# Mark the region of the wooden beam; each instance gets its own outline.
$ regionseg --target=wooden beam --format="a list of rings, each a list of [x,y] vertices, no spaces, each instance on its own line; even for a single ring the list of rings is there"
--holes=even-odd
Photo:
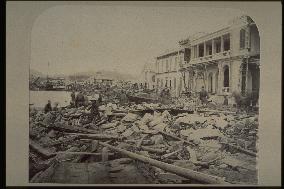
[[[242,148],[235,145],[230,144],[223,142],[219,142],[223,145],[226,145],[227,146],[235,149],[238,150],[238,151],[251,156],[256,157],[257,157],[257,154],[252,151],[247,150]]]
[[[145,163],[148,163],[153,166],[157,167],[166,171],[183,177],[189,179],[196,181],[200,183],[211,184],[228,184],[230,183],[224,181],[222,178],[195,171],[181,167],[166,163],[147,157],[119,148],[113,146],[105,143],[100,142],[101,145],[118,152],[124,155],[127,155],[129,158],[141,161]]]
[[[31,148],[43,157],[45,158],[49,158],[55,155],[49,150],[44,148],[40,145],[36,143],[36,142],[31,139],[29,139],[29,144],[30,148]]]
[[[114,139],[119,139],[119,137],[117,136],[102,134],[90,134],[74,133],[70,133],[71,135],[76,136],[77,136],[77,138],[91,139],[96,140],[100,140],[107,139],[105,140]]]
[[[53,155],[64,154],[80,155],[89,155],[96,156],[100,156],[103,154],[101,153],[86,152],[76,152],[64,151],[60,151],[58,152],[52,153]],[[110,153],[107,155],[112,155],[113,157],[114,153]]]
[[[183,142],[190,145],[195,145],[193,146],[197,145],[192,142],[185,140],[174,135],[163,131],[160,131],[158,132],[164,135],[172,138]]]

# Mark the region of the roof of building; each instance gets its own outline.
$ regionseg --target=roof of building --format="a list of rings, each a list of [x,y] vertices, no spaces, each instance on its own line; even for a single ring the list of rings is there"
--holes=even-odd
[[[165,58],[170,56],[174,56],[178,54],[179,53],[184,53],[184,50],[180,48],[176,48],[176,49],[167,50],[163,53],[162,53],[158,56],[155,58],[160,59]]]
[[[186,38],[179,41],[179,44],[182,45],[190,44],[192,42],[198,40],[202,38],[208,37],[222,31],[227,30],[232,26],[242,23],[243,24],[255,23],[254,22],[249,16],[245,15],[241,15],[241,16],[235,18],[229,21],[228,22],[227,26],[225,26],[215,31],[209,33],[203,32],[198,32],[189,36]]]

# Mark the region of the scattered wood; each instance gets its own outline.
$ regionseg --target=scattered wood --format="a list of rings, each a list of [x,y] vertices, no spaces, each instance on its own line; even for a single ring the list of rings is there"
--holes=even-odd
[[[86,133],[92,133],[94,134],[99,133],[95,130],[87,129],[82,127],[67,125],[69,126],[62,125],[56,124],[58,125],[50,125],[50,129],[51,127],[52,129],[64,132],[71,132]]]
[[[97,140],[93,140],[91,143],[91,152],[94,152],[98,150],[99,146],[99,141]]]
[[[144,134],[138,142],[137,144],[137,148],[140,148],[144,139],[148,136],[148,134]]]
[[[76,152],[64,151],[61,151],[53,153],[55,155],[61,154],[65,154],[80,155],[89,155],[96,156],[100,156],[103,154],[101,153],[86,152]],[[107,155],[113,156],[114,154],[115,153],[110,153]]]
[[[224,142],[220,142],[221,144],[227,146],[231,148],[233,148],[237,150],[238,150],[238,151],[251,156],[256,157],[257,157],[257,154],[252,151],[248,150],[245,149],[235,145],[229,144]]]
[[[102,150],[101,157],[102,155],[102,162],[104,162],[108,161],[109,154],[107,146],[106,148],[105,146]]]
[[[182,151],[182,149],[179,149],[175,151],[164,155],[160,157],[162,158],[160,159],[165,159],[174,155],[177,154],[177,153]]]
[[[112,115],[110,116],[117,117],[124,117],[124,116],[128,114],[126,113],[118,112],[116,113],[112,113]]]
[[[117,139],[119,139],[119,137],[117,136],[102,134],[88,134],[74,133],[70,133],[70,134],[75,136],[81,139],[82,138],[86,139],[101,140]]]
[[[141,149],[152,153],[162,154],[166,151],[165,150],[161,149],[152,148],[145,146],[141,146]]]
[[[152,140],[148,139],[144,140],[146,139],[144,139],[141,144],[145,146],[146,145],[152,145],[153,144]],[[137,143],[137,140],[124,140],[124,142],[133,143],[133,144]]]
[[[107,122],[107,120],[105,119],[101,120],[100,122],[96,123],[96,126],[99,126]]]
[[[100,142],[101,145],[104,146],[128,156],[129,158],[141,161],[145,163],[149,163],[151,165],[162,169],[171,173],[173,173],[183,177],[186,178],[197,181],[201,183],[212,184],[230,184],[226,182],[222,179],[222,178],[195,171],[188,169],[169,164],[147,157],[119,148],[113,146],[105,143]]]
[[[193,146],[197,145],[192,142],[185,140],[174,135],[163,131],[160,131],[158,132],[164,135],[172,138],[183,142],[190,145],[195,145]]]
[[[55,156],[55,157],[58,162],[64,161],[72,159],[77,155],[69,153],[67,152],[79,152],[80,149],[76,147],[72,147],[67,150],[63,152],[65,153],[52,153],[57,156]]]
[[[58,164],[58,162],[57,161],[53,161],[51,164],[46,170],[38,172],[36,175],[34,175],[30,181],[32,183],[46,183],[50,182],[50,179],[53,174],[55,169]]]
[[[225,111],[213,110],[203,110],[201,109],[196,111],[199,113],[209,112],[216,113],[230,114],[234,114],[235,116],[236,112],[229,111]]]
[[[170,181],[174,183],[181,184],[185,181],[188,181],[189,183],[189,180],[185,178],[179,176],[175,174],[169,173],[158,173],[157,175],[157,179],[161,182],[166,184]]]
[[[43,144],[43,147],[47,147],[54,146],[64,143],[71,141],[73,141],[78,137],[76,136],[69,136],[71,137],[67,137],[61,140],[58,140]]]
[[[44,148],[40,145],[36,143],[36,142],[31,139],[29,141],[29,145],[32,149],[43,157],[45,158],[49,158],[53,156],[54,156],[50,150]]]
[[[191,149],[193,148],[187,147],[186,148],[190,155],[190,160],[194,162],[198,161],[197,160],[197,156],[195,150]]]
[[[191,161],[194,165],[203,167],[208,168],[209,168],[209,163],[205,162],[197,161]]]

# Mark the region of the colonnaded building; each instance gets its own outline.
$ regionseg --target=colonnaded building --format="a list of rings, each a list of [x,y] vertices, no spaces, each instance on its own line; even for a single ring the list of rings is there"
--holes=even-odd
[[[184,91],[199,92],[203,85],[211,95],[221,96],[225,94],[232,94],[232,92],[237,92],[243,94],[252,94],[258,99],[260,80],[260,39],[258,29],[253,20],[248,16],[242,16],[230,21],[229,26],[208,34],[200,33],[193,35],[183,40],[179,41],[179,48],[174,50],[163,53],[155,58],[155,69],[150,71],[155,73],[155,78],[150,81],[148,79],[146,86],[155,86],[160,90],[166,87],[170,89],[172,96],[177,97]]]

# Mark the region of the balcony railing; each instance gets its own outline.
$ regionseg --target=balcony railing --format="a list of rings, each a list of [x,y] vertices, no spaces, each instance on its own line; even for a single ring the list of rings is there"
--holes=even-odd
[[[190,61],[190,63],[195,64],[196,64],[208,61],[221,59],[230,57],[231,53],[229,49],[228,51],[225,51],[213,54],[214,55],[207,55],[203,57],[201,57],[195,58]]]

